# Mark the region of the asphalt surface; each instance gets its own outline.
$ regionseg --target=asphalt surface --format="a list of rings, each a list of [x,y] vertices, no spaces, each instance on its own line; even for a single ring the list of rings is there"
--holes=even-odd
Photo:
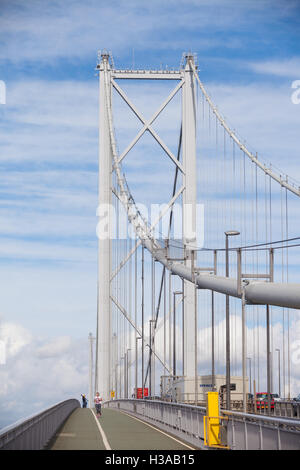
[[[190,450],[191,446],[186,445],[179,439],[173,437],[162,431],[135,418],[117,410],[107,409],[102,409],[102,414],[98,419],[91,409],[85,409],[79,408],[74,411],[62,427],[59,429],[50,446],[51,450]]]

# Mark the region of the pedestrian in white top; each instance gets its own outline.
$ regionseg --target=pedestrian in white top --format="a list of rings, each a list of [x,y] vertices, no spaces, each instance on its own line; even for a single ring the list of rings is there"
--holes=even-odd
[[[100,398],[99,392],[97,392],[95,397],[94,400],[97,416],[97,417],[101,416],[101,404],[102,398]]]

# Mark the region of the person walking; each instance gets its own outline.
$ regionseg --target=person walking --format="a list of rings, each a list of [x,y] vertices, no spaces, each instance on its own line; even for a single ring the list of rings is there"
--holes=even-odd
[[[97,416],[97,417],[101,416],[101,406],[102,398],[100,398],[99,392],[97,392],[95,397],[94,400]]]
[[[87,402],[88,402],[85,395],[83,394],[81,395],[82,399],[82,408],[86,408],[87,406]]]

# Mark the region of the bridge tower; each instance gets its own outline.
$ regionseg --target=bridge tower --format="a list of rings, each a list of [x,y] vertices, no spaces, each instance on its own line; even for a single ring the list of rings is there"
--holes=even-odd
[[[99,90],[99,192],[97,215],[101,218],[103,223],[97,231],[98,239],[98,289],[96,355],[96,373],[95,386],[96,390],[104,400],[108,399],[110,395],[111,369],[111,310],[110,287],[111,265],[111,205],[112,201],[111,190],[112,148],[109,126],[108,107],[111,106],[111,93],[106,91],[108,82],[110,91],[110,73],[111,73],[108,53],[101,54],[101,62],[99,68],[99,77],[100,81]]]
[[[142,130],[127,149],[118,158],[117,163],[121,161],[136,143],[144,131],[148,131],[182,173],[182,188],[168,205],[173,205],[177,197],[182,194],[182,241],[184,248],[186,266],[190,271],[195,260],[193,249],[197,244],[196,230],[197,196],[196,141],[196,90],[194,74],[195,63],[193,54],[185,54],[181,69],[176,71],[130,70],[114,70],[111,57],[106,52],[101,54],[101,60],[97,67],[100,81],[99,138],[99,201],[98,214],[101,218],[101,230],[97,231],[99,240],[98,248],[99,252],[98,267],[98,307],[97,330],[96,374],[96,388],[104,399],[110,399],[110,392],[113,388],[112,383],[113,370],[111,346],[112,340],[111,315],[111,289],[110,285],[111,275],[111,248],[112,218],[111,209],[112,195],[111,176],[116,167],[114,160],[116,150],[113,132],[111,95],[113,87],[138,117],[144,126]],[[122,79],[175,80],[178,84],[150,121],[146,122],[143,117],[130,101],[114,79]],[[182,141],[181,145],[182,163],[179,162],[150,125],[173,98],[181,89],[181,109]],[[184,351],[184,376],[193,377],[196,373],[196,350],[195,327],[196,316],[195,295],[195,287],[190,281],[184,281]]]
[[[192,264],[196,261],[195,252],[193,248],[197,246],[197,176],[196,153],[196,91],[195,80],[192,65],[194,65],[194,56],[188,53],[185,58],[184,79],[184,84],[182,90],[182,153],[184,190],[183,195],[183,242],[185,249],[186,266],[192,269]],[[184,281],[184,352],[183,365],[184,375],[188,377],[194,377],[196,369],[196,343],[195,339],[196,311],[195,286],[190,281]]]

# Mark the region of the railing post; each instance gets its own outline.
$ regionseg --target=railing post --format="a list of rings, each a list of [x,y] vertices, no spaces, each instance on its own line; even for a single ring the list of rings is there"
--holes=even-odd
[[[236,445],[235,432],[235,425],[234,416],[231,417],[232,431],[232,442],[231,449],[234,450],[236,449]]]
[[[244,428],[245,444],[245,450],[248,450],[248,440],[247,425],[246,419],[244,417]]]
[[[278,450],[281,450],[281,442],[280,429],[280,425],[278,422],[277,433],[277,446]]]

